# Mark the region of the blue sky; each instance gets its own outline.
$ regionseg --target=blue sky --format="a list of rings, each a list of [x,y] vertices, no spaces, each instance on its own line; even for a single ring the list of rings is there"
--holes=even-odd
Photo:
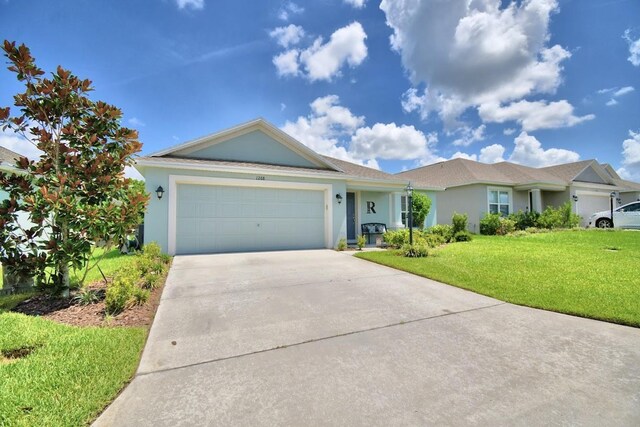
[[[40,66],[51,71],[59,64],[94,82],[94,97],[114,104],[124,111],[124,124],[139,130],[146,154],[262,116],[319,152],[393,172],[459,156],[490,162],[505,160],[536,166],[594,158],[613,165],[624,177],[640,181],[640,3],[636,0],[533,0],[512,2],[495,0],[386,0],[246,1],[200,0],[64,1],[0,0],[0,36],[29,45]],[[0,70],[0,105],[11,105],[11,96],[21,89],[10,72]],[[0,144],[20,152],[30,148],[6,133],[0,135]]]

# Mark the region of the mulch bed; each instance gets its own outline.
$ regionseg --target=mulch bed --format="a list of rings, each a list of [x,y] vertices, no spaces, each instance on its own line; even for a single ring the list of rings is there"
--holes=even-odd
[[[146,327],[151,324],[160,301],[163,286],[153,289],[146,304],[132,307],[115,316],[105,316],[105,305],[104,301],[82,306],[73,300],[73,295],[68,298],[53,298],[44,294],[38,294],[18,304],[12,311],[28,315],[40,316],[55,321],[75,326],[108,326]],[[106,287],[104,283],[97,283],[88,287],[91,289],[102,290]]]

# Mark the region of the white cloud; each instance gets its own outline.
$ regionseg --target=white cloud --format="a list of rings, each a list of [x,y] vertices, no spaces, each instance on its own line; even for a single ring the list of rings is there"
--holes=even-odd
[[[298,44],[304,35],[305,33],[303,27],[291,24],[285,27],[278,27],[269,32],[270,37],[276,40],[279,45],[286,49],[290,46]]]
[[[522,132],[514,141],[515,147],[509,159],[512,162],[533,167],[541,167],[554,165],[564,163],[577,162],[580,157],[578,153],[571,151],[562,149],[552,148],[546,150],[542,148],[542,144],[533,136],[527,134],[527,132]]]
[[[176,0],[177,5],[179,9],[191,8],[192,9],[196,10],[200,10],[204,8],[204,0]]]
[[[310,105],[312,111],[307,117],[299,116],[295,122],[288,121],[282,126],[282,130],[319,153],[340,159],[377,168],[378,164],[376,159],[396,159],[403,160],[419,158],[424,161],[439,159],[434,153],[438,139],[436,133],[425,134],[411,126],[404,125],[377,123],[370,127],[365,126],[365,118],[353,114],[348,108],[341,106],[339,97],[334,94],[315,99]]]
[[[503,129],[503,135],[509,136],[515,133],[516,131],[516,129],[512,128],[507,128]]]
[[[363,8],[366,2],[366,0],[344,0],[345,3],[350,5],[354,7],[359,9]]]
[[[629,131],[629,137],[623,143],[623,157],[622,164],[624,166],[616,171],[622,178],[630,180],[640,181],[640,132]]]
[[[451,156],[451,160],[452,159],[460,158],[469,160],[476,161],[478,160],[478,158],[476,154],[469,154],[462,152],[458,151]]]
[[[524,131],[531,131],[539,129],[548,129],[564,127],[570,127],[585,121],[595,119],[595,115],[591,114],[583,116],[575,116],[573,106],[565,100],[553,102],[541,101],[529,102],[531,101],[522,100],[505,106],[491,103],[483,104],[478,108],[478,112],[483,121],[502,123],[509,121],[515,121],[521,125]]]
[[[625,86],[627,87],[623,87],[616,91],[613,95],[615,97],[623,96],[624,95],[632,92],[636,89],[634,87],[630,86]]]
[[[460,129],[461,137],[453,141],[453,145],[458,146],[462,146],[466,147],[470,145],[475,142],[480,141],[485,139],[484,132],[487,127],[483,124],[474,129],[469,127],[464,127]]]
[[[272,61],[276,68],[279,76],[295,76],[299,74],[299,62],[298,64],[299,51],[295,49],[291,49],[293,50],[286,51],[274,57]]]
[[[0,146],[4,147],[27,158],[35,160],[39,158],[42,153],[35,145],[35,144],[19,135],[9,130],[0,131]]]
[[[398,126],[394,123],[385,124],[377,123],[372,127],[358,128],[351,140],[350,149],[354,156],[361,158],[374,158],[407,160],[424,157],[428,152],[428,138],[420,131],[411,126],[404,125]]]
[[[640,38],[634,41],[631,36],[631,30],[627,29],[623,34],[623,38],[628,42],[629,46],[629,52],[630,56],[628,57],[628,61],[632,63],[635,66],[640,66]]]
[[[484,163],[496,163],[504,161],[503,157],[505,152],[505,147],[499,144],[493,144],[485,147],[480,150],[480,154],[478,160]]]
[[[316,80],[331,80],[340,70],[342,66],[346,63],[353,68],[361,64],[367,56],[367,48],[364,42],[367,36],[359,22],[355,22],[345,27],[339,29],[332,34],[329,41],[325,44],[322,44],[322,38],[316,39],[312,46],[300,53],[300,60],[306,69],[308,78],[313,81]]]
[[[607,103],[606,101],[606,106],[613,106],[619,103],[615,98],[621,97],[634,91],[636,89],[632,86],[627,86],[620,88],[617,87],[607,88],[598,90],[597,93],[600,94],[610,95],[611,97]]]
[[[304,12],[304,8],[294,3],[289,1],[284,4],[279,10],[278,15],[279,19],[284,21],[288,21],[292,15],[299,15]]]
[[[562,62],[572,55],[560,45],[548,46],[550,16],[558,10],[558,2],[554,0],[531,0],[519,2],[503,2],[499,0],[382,0],[380,8],[385,12],[388,24],[393,30],[391,46],[398,51],[414,85],[426,84],[423,92],[413,88],[406,92],[403,101],[404,111],[417,111],[424,118],[436,112],[449,130],[459,126],[458,118],[466,109],[487,104],[500,105],[537,94],[553,94],[561,83]]]
[[[335,31],[330,37],[329,42],[323,43],[322,37],[316,38],[312,45],[305,49],[297,50],[293,49],[280,54],[272,59],[280,76],[291,75],[303,75],[311,81],[322,80],[329,81],[340,74],[341,69],[346,65],[353,68],[361,64],[367,56],[368,52],[365,42],[367,35],[359,22],[354,22]]]
[[[133,117],[127,120],[128,124],[135,127],[144,127],[147,125],[144,122],[136,117]]]

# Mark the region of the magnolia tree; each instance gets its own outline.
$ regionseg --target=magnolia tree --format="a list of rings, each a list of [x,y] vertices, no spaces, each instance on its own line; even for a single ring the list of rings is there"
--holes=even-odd
[[[34,143],[41,152],[40,158],[35,161],[22,157],[17,160],[15,173],[0,173],[0,183],[10,197],[0,203],[0,260],[7,270],[14,273],[34,275],[39,285],[51,287],[55,292],[68,290],[71,270],[82,270],[88,268],[92,253],[97,246],[108,248],[140,223],[148,198],[146,194],[124,177],[124,168],[133,164],[133,156],[142,149],[136,131],[121,126],[122,113],[118,108],[100,101],[94,102],[87,96],[92,89],[90,80],[82,80],[60,66],[49,78],[44,77],[45,72],[37,67],[29,49],[24,45],[16,47],[15,42],[4,41],[3,49],[9,61],[9,69],[24,86],[24,92],[14,96],[14,104],[19,112],[12,112],[9,107],[0,109],[0,125],[4,131],[9,129],[25,137],[25,143]],[[19,212],[26,212],[31,224],[21,224],[18,220]]]

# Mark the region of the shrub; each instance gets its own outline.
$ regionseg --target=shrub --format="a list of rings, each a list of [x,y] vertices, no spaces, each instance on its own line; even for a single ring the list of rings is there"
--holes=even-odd
[[[529,227],[525,229],[526,232],[530,234],[545,233],[547,233],[549,230],[541,228],[533,227]]]
[[[339,251],[344,251],[347,247],[347,243],[346,238],[341,238],[338,242],[336,249]]]
[[[466,214],[459,214],[454,212],[452,219],[452,233],[455,237],[455,235],[460,232],[467,231],[468,215]]]
[[[366,243],[366,239],[364,235],[358,235],[357,240],[357,246],[359,250],[362,250]]]
[[[453,229],[451,225],[445,224],[439,224],[431,227],[427,230],[427,233],[433,235],[438,235],[445,239],[443,243],[447,243],[452,239],[453,233]]]
[[[561,212],[560,213],[562,221],[562,228],[572,228],[577,227],[580,223],[580,216],[572,212],[571,202],[567,202],[557,209]]]
[[[383,234],[383,241],[387,243],[390,246],[394,248],[400,248],[401,246],[409,241],[409,230],[405,228],[406,229],[389,230]]]
[[[431,207],[432,202],[430,198],[424,194],[418,192],[414,192],[412,197],[413,219],[413,226],[421,229],[424,227],[424,223],[429,212]]]
[[[429,247],[434,248],[442,245],[448,242],[447,241],[443,236],[442,236],[438,234],[427,234],[425,235],[424,236],[424,241]]]
[[[484,235],[496,235],[499,228],[501,224],[501,218],[500,214],[493,214],[487,213],[480,221],[480,233]]]
[[[540,216],[538,212],[533,211],[529,212],[524,212],[520,210],[516,213],[510,215],[507,217],[515,222],[515,228],[518,230],[524,230],[530,227],[535,227]]]
[[[406,244],[402,246],[401,251],[402,255],[406,257],[412,257],[416,258],[421,257],[427,257],[429,250],[427,245],[419,243],[412,245]]]
[[[142,277],[142,281],[141,286],[146,289],[153,289],[157,288],[160,284],[163,277],[163,275],[158,273],[150,273]]]
[[[517,230],[512,233],[508,235],[511,237],[523,237],[528,235],[529,234],[527,231],[521,230]]]
[[[141,305],[145,304],[148,300],[150,296],[150,291],[146,289],[143,289],[139,287],[134,287],[133,294],[132,292],[131,304],[134,305]]]
[[[152,242],[145,245],[144,244],[143,250],[143,254],[148,257],[151,258],[159,258],[162,254],[160,246],[155,242]]]
[[[507,218],[500,218],[500,224],[496,232],[497,235],[506,235],[511,233],[515,231],[515,223],[514,221]]]
[[[463,231],[459,231],[455,233],[453,237],[453,241],[458,242],[468,242],[472,240],[472,234],[465,230]]]
[[[107,314],[112,315],[118,314],[127,308],[131,306],[134,301],[134,295],[137,289],[131,277],[124,276],[116,278],[113,282],[108,285],[105,300],[105,310]]]

